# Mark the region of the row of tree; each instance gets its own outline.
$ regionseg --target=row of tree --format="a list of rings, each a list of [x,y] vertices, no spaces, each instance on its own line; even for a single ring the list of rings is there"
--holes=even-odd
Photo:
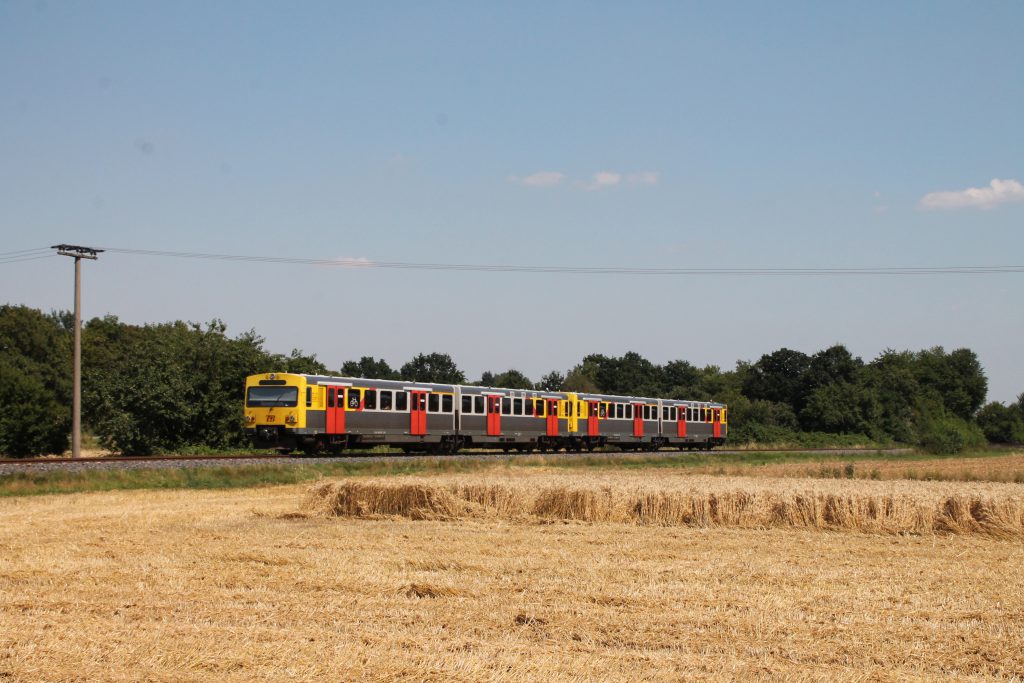
[[[969,350],[886,351],[867,363],[838,344],[812,355],[784,348],[724,371],[716,366],[697,367],[682,359],[658,365],[633,352],[617,357],[593,353],[565,372],[554,370],[535,383],[518,370],[482,373],[477,385],[564,390],[719,401],[730,404],[730,438],[737,442],[839,443],[843,440],[918,444],[935,451],[950,452],[989,441],[999,443],[1024,443],[1024,394],[1015,404],[985,403],[988,382],[975,354]],[[347,362],[334,374],[313,355],[294,350],[286,356],[264,350],[264,340],[252,330],[230,338],[220,320],[203,325],[179,322],[138,326],[107,317],[90,320],[83,328],[83,421],[104,447],[139,454],[195,448],[222,449],[243,446],[241,394],[245,376],[259,372],[282,371],[464,384],[468,379],[447,353],[419,354],[395,370],[384,360],[369,357]],[[0,453],[15,455],[62,452],[67,448],[70,420],[71,315],[64,313],[44,313],[26,306],[0,306]]]

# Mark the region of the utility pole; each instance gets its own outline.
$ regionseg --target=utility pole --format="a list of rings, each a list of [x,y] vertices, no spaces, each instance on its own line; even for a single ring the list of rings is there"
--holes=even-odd
[[[81,458],[81,259],[96,260],[103,250],[74,245],[61,244],[50,247],[57,250],[58,255],[73,257],[75,261],[74,304],[74,340],[73,363],[73,404],[72,427],[72,458]]]

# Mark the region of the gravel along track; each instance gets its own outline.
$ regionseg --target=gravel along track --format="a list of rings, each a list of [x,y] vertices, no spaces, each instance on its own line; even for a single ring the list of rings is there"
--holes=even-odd
[[[270,464],[289,466],[339,462],[377,462],[423,458],[435,460],[502,460],[524,457],[523,453],[493,453],[472,453],[452,455],[417,455],[395,454],[334,456],[312,458],[304,457],[273,455],[251,456],[186,456],[164,457],[103,457],[78,459],[60,458],[21,460],[0,460],[0,476],[15,473],[37,473],[55,471],[184,468],[256,466]],[[762,452],[795,452],[839,456],[882,453],[896,454],[912,452],[905,449],[868,450],[864,449],[772,449],[759,451],[717,450],[712,452],[721,455],[748,454]],[[622,453],[572,453],[548,454],[548,457],[582,455],[590,457],[645,457],[676,454],[686,458],[687,452],[665,450],[637,455]]]

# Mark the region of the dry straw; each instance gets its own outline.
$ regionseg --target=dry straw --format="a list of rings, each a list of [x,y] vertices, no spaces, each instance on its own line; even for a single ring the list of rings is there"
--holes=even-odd
[[[543,475],[508,477],[453,476],[324,482],[309,489],[304,509],[323,516],[352,517],[394,516],[415,519],[453,520],[488,517],[524,520],[598,522],[669,526],[764,528],[782,527],[892,534],[979,534],[1008,537],[1024,537],[1024,497],[1018,484],[988,484],[796,480],[766,480],[724,477],[654,478],[632,475]]]

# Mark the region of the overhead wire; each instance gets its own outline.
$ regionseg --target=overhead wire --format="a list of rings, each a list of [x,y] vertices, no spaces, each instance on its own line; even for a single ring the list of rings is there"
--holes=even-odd
[[[365,268],[475,272],[536,273],[595,275],[653,275],[657,276],[690,275],[935,275],[1024,273],[1024,265],[895,267],[753,267],[749,268],[729,267],[651,267],[605,266],[590,267],[494,264],[476,264],[376,261],[361,259],[333,259],[169,251],[102,247],[109,253],[236,262],[301,265],[354,269]]]
[[[1024,273],[1024,265],[956,266],[840,267],[685,267],[581,266],[502,264],[483,264],[377,261],[363,259],[339,258],[334,259],[176,251],[103,247],[106,252],[113,254],[250,263],[296,265],[353,269],[371,268],[378,269],[438,271],[584,275],[675,276],[755,276],[788,275],[914,276],[919,275],[982,275]],[[56,255],[49,247],[0,252],[0,266],[49,258]]]
[[[4,265],[51,258],[57,255],[55,254],[42,254],[40,255],[27,255],[19,257],[8,257],[4,258],[0,257],[0,265]]]

